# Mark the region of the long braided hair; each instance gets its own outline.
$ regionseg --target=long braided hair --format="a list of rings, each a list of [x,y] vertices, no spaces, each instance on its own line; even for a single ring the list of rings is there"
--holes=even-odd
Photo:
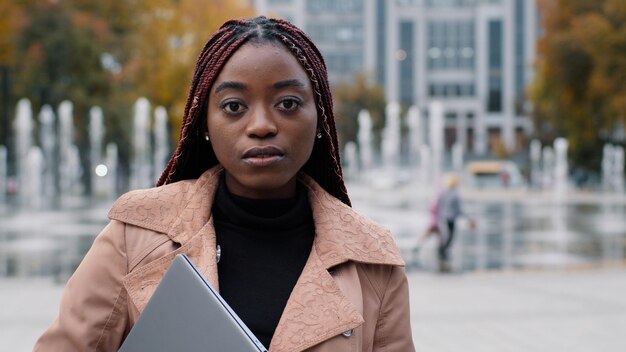
[[[250,19],[227,20],[208,41],[198,58],[185,108],[179,143],[157,183],[158,186],[186,179],[197,178],[205,171],[219,163],[211,145],[204,140],[203,132],[206,121],[209,92],[223,67],[236,50],[246,43],[279,43],[288,49],[300,63],[311,79],[318,117],[318,123],[322,131],[322,139],[316,139],[311,156],[301,169],[329,193],[347,205],[351,205],[344,182],[340,162],[336,129],[333,111],[332,98],[329,86],[326,65],[320,52],[307,35],[301,30],[287,21],[279,19],[271,19],[262,16]]]

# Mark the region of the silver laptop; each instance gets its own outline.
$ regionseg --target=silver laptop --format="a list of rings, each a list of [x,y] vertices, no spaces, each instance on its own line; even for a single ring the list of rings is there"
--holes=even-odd
[[[267,350],[238,317],[219,294],[211,287],[184,254],[177,254],[159,285],[121,347],[120,352],[150,351],[154,352],[177,351],[204,351],[263,352]]]

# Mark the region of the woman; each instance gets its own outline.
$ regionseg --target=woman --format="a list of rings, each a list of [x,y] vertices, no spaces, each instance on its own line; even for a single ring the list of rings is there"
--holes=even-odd
[[[49,351],[116,351],[132,327],[176,253],[186,253],[212,285],[218,287],[222,296],[270,351],[412,351],[407,282],[399,252],[387,230],[352,211],[342,176],[331,98],[325,65],[319,51],[302,31],[284,20],[260,18],[227,21],[210,39],[198,59],[185,110],[180,142],[155,188],[130,192],[116,201],[109,214],[111,222],[97,238],[87,255],[66,286],[58,318],[39,340],[34,350]]]

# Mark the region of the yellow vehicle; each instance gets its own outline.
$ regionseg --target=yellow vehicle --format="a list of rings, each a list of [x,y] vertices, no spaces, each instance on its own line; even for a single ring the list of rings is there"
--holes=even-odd
[[[479,188],[515,188],[524,186],[524,180],[518,167],[513,161],[488,160],[490,161],[473,161],[466,164],[465,172],[469,185]]]

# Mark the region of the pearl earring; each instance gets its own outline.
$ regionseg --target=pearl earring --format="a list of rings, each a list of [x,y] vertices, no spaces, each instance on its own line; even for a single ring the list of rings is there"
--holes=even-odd
[[[205,133],[205,139],[207,142],[210,141],[210,137],[209,137],[208,133]]]
[[[319,132],[316,134],[317,139],[321,139],[322,138],[322,134],[323,133]]]

